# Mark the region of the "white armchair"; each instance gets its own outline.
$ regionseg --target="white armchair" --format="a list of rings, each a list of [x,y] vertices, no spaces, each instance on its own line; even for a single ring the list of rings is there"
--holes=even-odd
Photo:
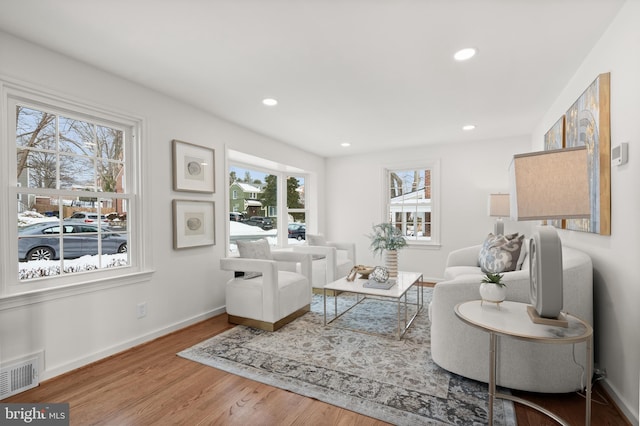
[[[338,279],[347,276],[355,264],[355,243],[325,241],[323,237],[307,234],[306,238],[309,245],[294,246],[292,251],[312,255],[312,287],[315,289],[322,289],[325,285]]]
[[[303,253],[274,251],[269,254],[272,259],[243,258],[224,258],[220,260],[221,269],[230,271],[259,273],[261,275],[247,278],[251,275],[238,276],[231,279],[226,283],[226,307],[229,323],[245,325],[270,331],[274,331],[309,311],[312,296],[311,287],[311,256]],[[287,264],[299,264],[297,268],[286,267]],[[301,272],[294,272],[290,269],[297,270]]]

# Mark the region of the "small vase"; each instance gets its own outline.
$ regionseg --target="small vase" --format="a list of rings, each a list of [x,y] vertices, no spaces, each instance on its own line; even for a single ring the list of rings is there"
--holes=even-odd
[[[398,267],[397,250],[386,250],[386,266],[389,274],[389,278],[396,278],[398,273]]]
[[[490,302],[499,304],[505,300],[506,296],[506,287],[490,283],[481,283],[479,289],[481,298],[483,302]]]

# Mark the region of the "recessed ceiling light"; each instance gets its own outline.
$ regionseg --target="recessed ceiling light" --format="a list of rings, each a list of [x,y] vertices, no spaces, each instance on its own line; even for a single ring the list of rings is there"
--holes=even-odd
[[[351,146],[351,143],[347,142],[342,142],[341,145],[343,147],[347,147]]]
[[[262,100],[262,103],[267,106],[274,106],[278,104],[278,102],[276,99],[270,98],[266,98]]]
[[[467,131],[473,130],[477,127],[475,125],[469,124],[471,125],[466,125],[461,128],[465,131]]]
[[[477,51],[477,49],[473,48],[465,48],[458,51],[454,54],[454,59],[458,60],[459,61],[464,61],[469,59],[476,55]]]

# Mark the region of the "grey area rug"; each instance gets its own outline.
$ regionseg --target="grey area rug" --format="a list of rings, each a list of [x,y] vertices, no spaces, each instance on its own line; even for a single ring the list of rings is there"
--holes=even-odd
[[[238,326],[183,351],[177,355],[197,362],[331,404],[397,425],[487,425],[487,385],[447,372],[436,365],[430,358],[430,325],[427,313],[427,306],[431,296],[431,289],[424,289],[425,306],[401,341],[394,338],[397,322],[397,306],[393,303],[369,298],[348,312],[335,323],[343,327],[323,326],[323,296],[314,294],[311,311],[276,332],[271,333],[242,326]],[[494,407],[494,425],[516,425],[512,402],[499,400]],[[352,298],[341,295],[338,300],[340,312],[354,303]],[[389,337],[367,334],[342,328],[347,326],[372,331],[387,333]],[[330,296],[327,301],[332,313],[334,300]]]

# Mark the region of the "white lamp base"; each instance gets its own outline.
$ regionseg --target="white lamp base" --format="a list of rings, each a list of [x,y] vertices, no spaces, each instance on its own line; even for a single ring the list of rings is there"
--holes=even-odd
[[[527,307],[527,311],[532,322],[534,323],[567,328],[568,326],[568,321],[566,316],[562,311],[557,318],[546,318],[542,317],[538,314],[533,306],[529,305]]]
[[[498,218],[495,223],[494,226],[494,235],[504,235],[504,223],[502,219],[503,218]]]
[[[563,278],[562,255],[562,246],[556,229],[550,226],[540,226],[530,239],[529,250],[530,296],[531,304],[540,317],[555,319],[561,314],[563,306]]]

